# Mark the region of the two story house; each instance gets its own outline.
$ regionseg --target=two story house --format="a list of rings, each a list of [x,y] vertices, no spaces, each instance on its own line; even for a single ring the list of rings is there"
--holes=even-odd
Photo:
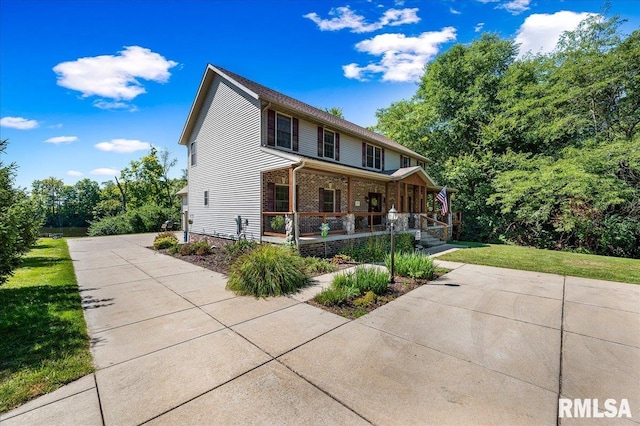
[[[294,242],[300,251],[307,254],[334,252],[347,242],[386,232],[386,212],[393,206],[400,212],[399,227],[401,231],[440,231],[444,240],[459,221],[458,214],[440,215],[436,194],[442,189],[427,174],[429,159],[387,138],[219,67],[208,64],[179,141],[188,151],[188,190],[183,193],[189,200],[184,206],[183,225],[193,240],[209,236],[252,239],[262,242]]]

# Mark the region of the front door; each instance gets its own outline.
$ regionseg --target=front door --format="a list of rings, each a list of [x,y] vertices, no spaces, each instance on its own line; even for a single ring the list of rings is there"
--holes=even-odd
[[[369,202],[368,209],[369,212],[374,212],[378,213],[382,211],[382,193],[377,193],[369,192],[368,195]],[[372,217],[372,222],[373,226],[382,224],[382,217],[379,215]]]

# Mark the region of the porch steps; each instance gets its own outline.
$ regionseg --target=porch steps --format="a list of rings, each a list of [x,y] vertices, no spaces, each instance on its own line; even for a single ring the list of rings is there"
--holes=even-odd
[[[447,243],[443,241],[424,232],[423,232],[421,236],[420,243],[423,247],[434,247],[442,245]]]

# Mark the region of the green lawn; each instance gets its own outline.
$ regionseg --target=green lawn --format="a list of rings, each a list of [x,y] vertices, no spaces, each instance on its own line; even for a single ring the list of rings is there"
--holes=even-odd
[[[51,391],[93,371],[92,360],[89,349],[89,340],[81,306],[80,297],[74,271],[65,239],[40,239],[37,245],[24,259],[22,265],[8,281],[0,287],[0,413],[5,412],[35,397]]]
[[[508,245],[486,245],[482,247],[475,247],[456,251],[439,257],[438,259],[467,263],[558,274],[621,282],[640,284],[640,260],[555,251]]]

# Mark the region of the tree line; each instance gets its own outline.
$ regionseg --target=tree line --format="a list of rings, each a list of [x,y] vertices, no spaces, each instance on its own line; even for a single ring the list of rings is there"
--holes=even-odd
[[[88,227],[88,235],[108,235],[128,233],[158,231],[165,220],[180,221],[181,199],[175,193],[186,185],[186,173],[178,179],[168,177],[177,160],[171,157],[168,151],[152,149],[139,160],[133,160],[114,179],[101,183],[85,178],[72,185],[65,185],[63,181],[54,177],[34,181],[30,191],[13,186],[18,165],[14,163],[4,165],[0,159],[0,284],[4,283],[15,267],[19,265],[20,258],[34,245],[38,237],[41,227]],[[8,141],[4,140],[0,142],[0,154],[5,152]]]
[[[456,44],[427,65],[415,95],[378,111],[376,130],[435,161],[429,172],[440,182],[460,190],[452,203],[464,214],[459,238],[488,242],[510,242],[543,248],[572,250],[600,254],[640,258],[640,138],[638,131],[640,120],[640,29],[627,36],[620,35],[621,19],[593,16],[582,22],[575,31],[564,33],[552,54],[517,57],[517,44],[494,34],[485,34],[468,45]]]
[[[31,197],[35,199],[44,216],[44,227],[90,227],[89,232],[95,235],[105,235],[100,229],[102,220],[115,222],[142,211],[150,211],[168,216],[162,220],[179,218],[181,198],[175,193],[186,184],[186,175],[178,179],[169,178],[170,171],[177,164],[177,159],[170,157],[169,151],[151,148],[150,152],[138,160],[133,160],[112,180],[100,183],[87,178],[79,180],[75,185],[65,185],[63,180],[52,177],[32,182]],[[154,231],[161,224],[149,224],[155,229],[135,229],[130,232]]]

